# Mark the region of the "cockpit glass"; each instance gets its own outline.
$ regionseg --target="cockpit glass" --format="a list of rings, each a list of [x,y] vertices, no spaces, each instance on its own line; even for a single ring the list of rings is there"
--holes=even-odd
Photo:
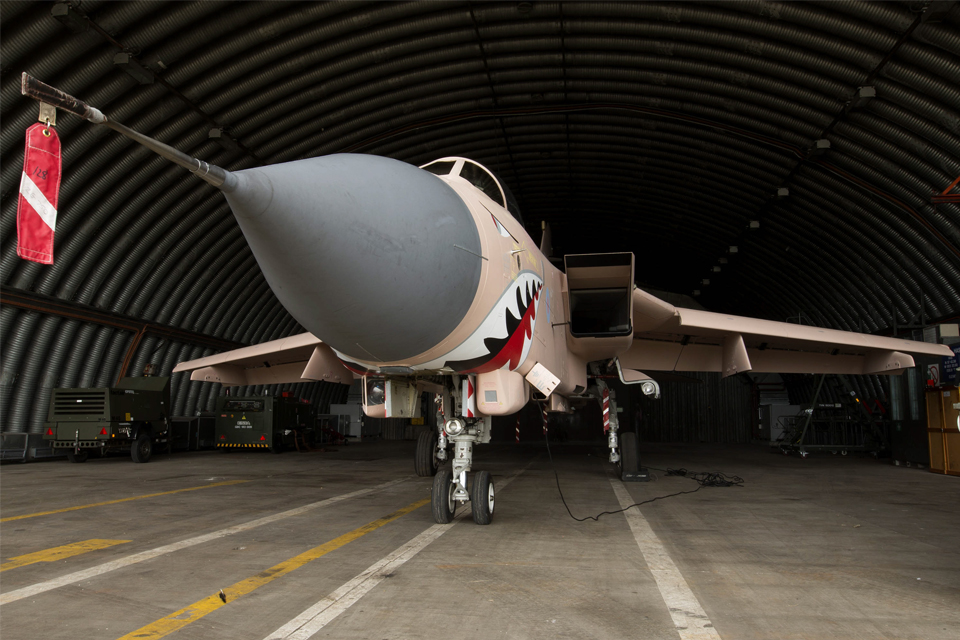
[[[448,175],[454,166],[456,161],[438,161],[440,162],[435,162],[422,167],[425,170],[436,175]]]
[[[458,162],[462,161],[461,167],[457,175],[466,180],[504,208],[522,225],[523,222],[516,199],[506,184],[492,173],[474,161],[463,158],[437,160],[419,168],[439,176],[448,176],[453,172]]]
[[[460,171],[460,176],[476,187],[501,206],[506,207],[498,185],[496,181],[492,176],[477,165],[466,161]]]

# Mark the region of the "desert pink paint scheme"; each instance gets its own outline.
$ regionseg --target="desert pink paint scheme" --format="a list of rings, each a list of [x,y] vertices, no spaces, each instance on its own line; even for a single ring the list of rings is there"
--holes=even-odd
[[[631,336],[579,338],[571,334],[567,275],[554,266],[533,241],[518,220],[504,207],[506,196],[493,174],[468,159],[453,157],[424,165],[454,190],[470,210],[480,238],[481,277],[473,302],[460,324],[445,339],[419,355],[399,361],[363,360],[341,354],[338,362],[318,337],[307,334],[179,364],[174,371],[193,371],[192,379],[235,384],[250,384],[320,380],[352,382],[345,369],[365,374],[405,371],[414,376],[485,373],[503,369],[525,375],[538,363],[561,379],[554,393],[564,396],[587,386],[587,362],[617,358],[622,378],[629,383],[647,379],[643,371],[716,371],[726,376],[746,372],[881,374],[898,373],[914,365],[911,354],[950,355],[946,346],[679,308],[633,287],[630,309]],[[462,176],[464,167],[482,170],[488,181],[480,186]],[[295,338],[300,350],[288,347]]]
[[[602,398],[611,463],[620,462],[624,477],[638,470],[638,455],[620,457],[619,447],[636,448],[635,433],[619,435],[615,401],[603,378],[613,372],[648,395],[660,395],[648,371],[717,371],[727,376],[750,371],[870,374],[894,374],[914,365],[912,354],[952,356],[946,346],[809,327],[674,307],[634,286],[634,256],[628,253],[566,255],[564,272],[551,264],[549,230],[544,226],[539,248],[526,232],[508,189],[486,168],[463,157],[442,158],[419,169],[397,160],[368,155],[334,154],[230,172],[187,155],[111,120],[98,110],[23,73],[21,92],[135,140],[222,191],[273,293],[308,333],[178,364],[174,372],[192,371],[191,379],[234,385],[279,384],[318,380],[348,384],[362,376],[364,411],[375,417],[417,417],[423,392],[439,398],[437,431],[422,433],[417,445],[416,470],[421,476],[434,475],[431,500],[435,522],[451,523],[457,504],[470,502],[476,524],[491,524],[494,506],[494,484],[488,471],[478,471],[468,483],[473,445],[490,440],[492,416],[516,413],[539,391],[544,411],[569,411],[571,396]]]

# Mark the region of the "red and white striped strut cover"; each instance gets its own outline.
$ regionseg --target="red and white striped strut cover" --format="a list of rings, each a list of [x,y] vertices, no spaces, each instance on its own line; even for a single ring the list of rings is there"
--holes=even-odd
[[[543,406],[542,412],[543,434],[546,435],[548,430],[548,420],[547,405],[546,402]]]
[[[55,129],[38,122],[27,129],[23,171],[20,186],[17,216],[17,253],[21,258],[48,265],[53,263],[54,232],[56,222],[61,171],[61,145]]]
[[[470,418],[477,417],[478,413],[476,401],[476,378],[475,374],[469,374],[463,382],[463,393],[464,401],[462,404],[462,411],[463,417]]]
[[[516,429],[516,443],[519,444],[520,442],[520,419],[519,414],[517,418]]]
[[[603,390],[603,408],[602,412],[603,416],[603,426],[604,434],[608,432],[610,428],[609,411],[609,390],[605,388]]]

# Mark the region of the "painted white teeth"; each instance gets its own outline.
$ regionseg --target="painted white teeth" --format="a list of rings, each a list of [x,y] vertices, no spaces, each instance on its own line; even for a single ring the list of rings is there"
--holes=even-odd
[[[520,309],[517,300],[517,296],[515,291],[511,290],[508,295],[506,301],[506,305],[509,310],[515,317],[519,317]]]

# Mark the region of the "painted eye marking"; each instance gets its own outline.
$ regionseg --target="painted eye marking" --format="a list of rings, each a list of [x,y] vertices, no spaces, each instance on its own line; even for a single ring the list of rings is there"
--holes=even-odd
[[[503,237],[512,237],[510,233],[506,229],[491,212],[491,216],[494,222],[499,233]]]

